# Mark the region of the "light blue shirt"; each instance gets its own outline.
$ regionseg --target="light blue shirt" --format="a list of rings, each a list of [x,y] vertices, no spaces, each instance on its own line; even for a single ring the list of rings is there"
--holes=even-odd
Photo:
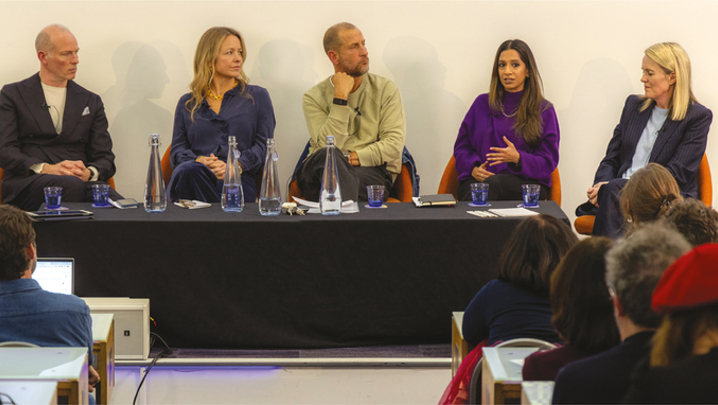
[[[638,170],[646,166],[649,161],[653,146],[667,117],[668,109],[664,109],[654,106],[651,116],[645,127],[637,144],[633,158],[631,167],[621,177],[627,179]]]

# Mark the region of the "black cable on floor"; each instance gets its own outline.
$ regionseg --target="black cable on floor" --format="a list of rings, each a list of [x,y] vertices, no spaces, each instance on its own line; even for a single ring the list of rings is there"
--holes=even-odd
[[[1,397],[5,397],[11,402],[8,404],[13,405],[17,405],[12,398],[7,394],[0,392],[0,404],[3,404],[4,402]]]
[[[150,349],[154,346],[155,338],[159,339],[166,348],[160,352],[156,355],[148,368],[145,373],[138,387],[132,403],[134,405],[136,404],[136,401],[141,388],[147,376],[152,368],[157,362],[160,358],[167,355],[171,355],[173,352],[164,340],[157,334],[153,332],[150,332],[151,337],[150,344]]]

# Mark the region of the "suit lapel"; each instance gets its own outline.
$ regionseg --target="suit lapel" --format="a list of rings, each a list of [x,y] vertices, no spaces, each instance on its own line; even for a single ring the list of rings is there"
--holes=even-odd
[[[74,129],[83,115],[84,111],[87,106],[87,97],[73,81],[68,81],[65,109],[63,117],[63,127],[60,135],[71,134]]]
[[[668,139],[677,133],[675,129],[680,125],[680,121],[674,121],[669,118],[671,117],[666,117],[666,120],[661,131],[660,131],[656,140],[654,143],[649,160],[649,162],[655,162],[660,152],[665,145]]]
[[[25,82],[23,86],[19,86],[20,94],[32,116],[35,120],[40,132],[48,134],[56,133],[49,110],[45,107],[46,101],[38,73]]]

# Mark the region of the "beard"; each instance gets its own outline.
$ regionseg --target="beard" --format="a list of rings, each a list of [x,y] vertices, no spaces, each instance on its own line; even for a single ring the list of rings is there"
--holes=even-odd
[[[368,56],[365,60],[361,60],[358,64],[350,65],[344,61],[341,61],[340,66],[343,72],[352,77],[361,77],[369,71]],[[361,64],[366,60],[366,65]]]

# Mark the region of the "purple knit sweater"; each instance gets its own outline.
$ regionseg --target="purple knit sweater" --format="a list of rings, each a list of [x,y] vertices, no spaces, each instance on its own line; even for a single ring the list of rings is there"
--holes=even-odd
[[[456,169],[459,175],[458,180],[463,181],[470,177],[473,167],[481,165],[486,159],[491,147],[506,147],[503,136],[513,143],[521,156],[519,165],[511,163],[503,163],[486,168],[493,173],[509,173],[536,180],[547,186],[551,186],[551,174],[557,166],[559,158],[559,141],[560,135],[557,117],[553,105],[546,109],[541,114],[543,121],[543,132],[541,144],[535,149],[530,148],[521,136],[517,136],[513,128],[515,119],[506,117],[499,111],[493,113],[488,104],[488,94],[480,94],[467,113],[461,125],[454,148],[454,155],[456,162]],[[515,111],[523,95],[523,91],[514,93],[505,92],[503,101],[505,113],[510,114]]]

